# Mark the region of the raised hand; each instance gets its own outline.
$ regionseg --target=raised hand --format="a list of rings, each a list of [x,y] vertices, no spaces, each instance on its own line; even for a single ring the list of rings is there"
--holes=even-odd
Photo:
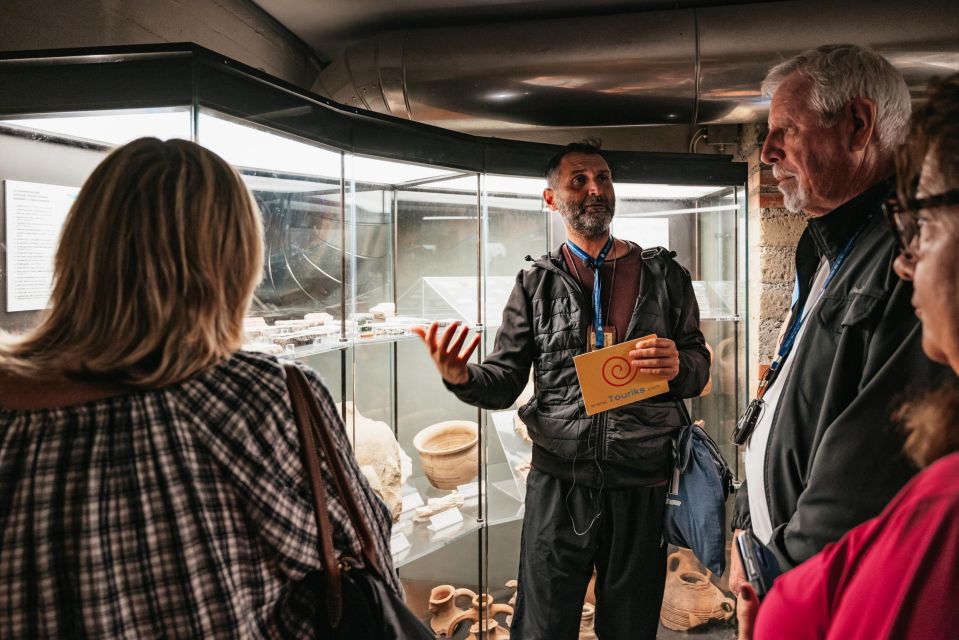
[[[431,356],[444,380],[452,384],[465,384],[469,379],[467,363],[478,345],[481,338],[481,334],[476,334],[464,349],[464,344],[470,328],[464,325],[460,331],[462,322],[454,320],[443,332],[441,336],[437,336],[439,325],[434,321],[428,329],[417,327],[412,328],[412,332],[419,336],[427,346]]]

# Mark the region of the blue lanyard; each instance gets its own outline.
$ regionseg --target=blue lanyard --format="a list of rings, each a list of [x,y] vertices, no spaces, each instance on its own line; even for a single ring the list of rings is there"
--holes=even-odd
[[[586,267],[594,270],[593,296],[594,324],[596,339],[596,348],[601,349],[604,345],[604,338],[601,301],[601,283],[600,268],[613,245],[613,237],[610,235],[606,243],[595,259],[570,240],[566,241],[567,246],[576,257],[584,261]]]
[[[766,389],[771,385],[783,363],[793,347],[808,313],[804,313],[805,302],[798,309],[792,325],[778,351],[776,359],[772,363],[760,383],[757,395],[761,399]],[[856,242],[872,216],[871,214],[847,242],[834,261],[826,278],[818,294],[820,298],[851,252]]]

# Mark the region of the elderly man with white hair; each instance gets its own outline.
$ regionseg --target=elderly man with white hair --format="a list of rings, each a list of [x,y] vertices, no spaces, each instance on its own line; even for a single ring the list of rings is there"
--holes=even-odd
[[[826,45],[802,53],[770,70],[762,86],[764,95],[772,97],[762,161],[771,164],[787,209],[809,216],[796,250],[796,282],[792,307],[774,360],[737,427],[736,442],[745,446],[745,481],[737,495],[733,526],[736,536],[748,528],[785,571],[796,566],[857,525],[877,514],[916,471],[901,453],[903,437],[890,418],[895,400],[909,388],[932,386],[941,369],[922,354],[919,324],[910,307],[911,283],[899,280],[891,269],[897,254],[895,239],[884,222],[880,206],[893,194],[894,150],[906,134],[910,113],[910,96],[903,78],[888,61],[869,49],[853,45]],[[738,594],[744,579],[742,566],[734,552],[729,585]]]

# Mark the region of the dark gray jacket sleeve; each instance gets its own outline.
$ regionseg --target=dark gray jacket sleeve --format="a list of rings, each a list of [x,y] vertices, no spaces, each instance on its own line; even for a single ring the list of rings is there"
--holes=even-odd
[[[807,483],[800,495],[795,512],[787,522],[775,528],[769,545],[784,570],[794,567],[820,551],[827,543],[835,541],[851,529],[881,512],[891,499],[916,471],[902,451],[903,435],[899,426],[889,420],[906,383],[919,387],[931,387],[940,375],[940,368],[925,357],[921,348],[921,327],[917,325],[874,376],[867,380],[855,400],[823,430],[821,441],[809,469]],[[903,379],[903,372],[909,372],[909,381]]]
[[[514,287],[503,312],[502,323],[496,334],[493,351],[485,357],[482,364],[468,364],[469,381],[461,385],[443,384],[463,402],[484,409],[495,410],[508,408],[513,404],[528,382],[530,367],[535,357],[535,348],[532,329],[532,301],[524,286],[524,277],[528,272],[524,270],[518,274]]]
[[[672,269],[671,279],[681,279],[681,287],[671,286],[670,289],[681,289],[680,295],[670,295],[671,307],[678,300],[682,303],[678,313],[678,318],[674,325],[676,329],[672,338],[679,352],[679,373],[669,384],[670,390],[674,396],[681,398],[689,398],[698,396],[708,381],[710,368],[710,356],[705,344],[705,340],[700,328],[699,309],[688,273],[683,269]]]
[[[943,376],[944,368],[930,361],[922,351],[922,327],[917,323],[905,337],[881,324],[871,339],[859,393],[848,407],[823,429],[820,443],[810,465],[807,484],[800,495],[795,512],[787,522],[774,529],[770,547],[784,568],[791,568],[819,552],[827,543],[837,540],[849,530],[881,512],[896,493],[917,471],[902,452],[903,434],[900,426],[890,420],[890,416],[902,399],[905,385],[918,389],[934,387]],[[909,300],[911,288],[900,285],[891,305],[905,308]],[[891,309],[887,317],[898,318],[905,317],[902,310]]]

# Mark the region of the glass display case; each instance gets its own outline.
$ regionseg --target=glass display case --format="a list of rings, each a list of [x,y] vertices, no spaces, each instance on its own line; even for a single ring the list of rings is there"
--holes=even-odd
[[[530,445],[515,410],[485,412],[463,404],[446,391],[425,349],[410,328],[460,320],[483,337],[474,361],[490,350],[518,269],[563,242],[563,225],[544,208],[542,169],[556,147],[473,137],[335,105],[194,45],[165,46],[9,54],[0,58],[0,221],[6,242],[0,256],[0,329],[18,331],[31,327],[45,305],[59,225],[84,179],[111,148],[141,136],[191,138],[221,155],[239,170],[263,213],[266,247],[264,274],[248,316],[246,349],[299,359],[319,371],[337,399],[363,471],[395,515],[392,551],[412,609],[425,619],[450,602],[466,607],[469,594],[489,593],[501,604],[509,600],[516,571]],[[614,152],[608,152],[618,198],[613,233],[644,246],[668,246],[691,272],[706,339],[714,354],[710,387],[689,405],[735,466],[738,457],[728,438],[745,397],[745,168],[726,157]],[[470,624],[461,624],[451,636],[464,637]]]

